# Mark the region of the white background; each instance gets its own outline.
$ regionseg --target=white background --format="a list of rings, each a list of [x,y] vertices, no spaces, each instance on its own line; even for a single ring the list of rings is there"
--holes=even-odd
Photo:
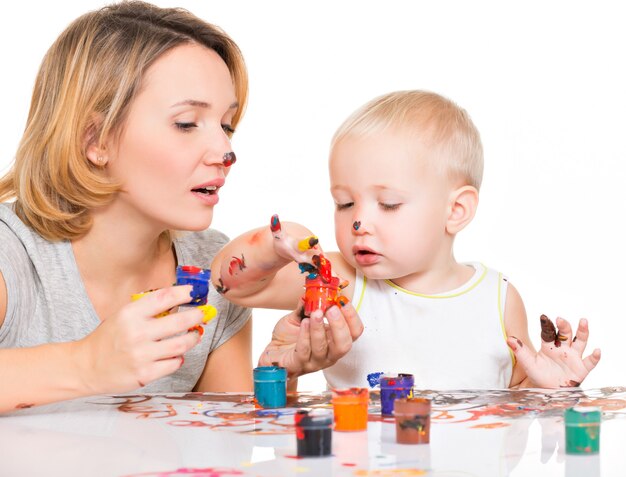
[[[336,249],[326,165],[329,139],[336,128],[351,111],[374,96],[397,89],[428,89],[446,95],[467,109],[481,132],[485,150],[485,173],[479,210],[475,221],[457,238],[456,255],[459,261],[478,260],[506,273],[525,299],[534,345],[539,346],[539,314],[590,319],[591,332],[590,348],[600,347],[604,358],[583,386],[626,385],[624,278],[624,213],[626,77],[624,15],[619,13],[618,2],[454,2],[398,1],[392,2],[348,1],[291,2],[287,1],[177,1],[155,1],[162,6],[183,6],[229,33],[241,47],[250,71],[250,102],[233,141],[238,160],[221,195],[213,226],[232,236],[266,223],[274,212],[284,221],[300,221],[318,234],[325,249]],[[1,10],[0,172],[10,165],[25,122],[32,86],[40,62],[49,45],[73,18],[106,2],[84,0],[52,2],[9,2]],[[254,351],[257,357],[269,337],[273,324],[283,313],[271,310],[255,312]],[[321,374],[302,379],[300,389],[318,390],[324,386]]]

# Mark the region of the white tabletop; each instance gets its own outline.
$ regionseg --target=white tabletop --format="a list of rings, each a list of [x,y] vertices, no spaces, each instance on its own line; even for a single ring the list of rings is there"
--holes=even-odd
[[[18,411],[0,416],[0,476],[136,476],[147,477],[298,476],[427,476],[450,477],[477,476],[563,476],[567,477],[626,476],[626,386],[587,390],[573,389],[554,391],[536,390],[424,391],[433,401],[430,445],[396,445],[394,419],[381,419],[377,396],[373,393],[367,432],[332,432],[332,457],[297,459],[293,415],[298,408],[329,407],[329,395],[301,393],[289,397],[288,407],[276,410],[256,409],[249,394],[186,394],[99,396]],[[594,456],[565,455],[563,409],[575,405],[599,406],[603,411],[600,453]]]

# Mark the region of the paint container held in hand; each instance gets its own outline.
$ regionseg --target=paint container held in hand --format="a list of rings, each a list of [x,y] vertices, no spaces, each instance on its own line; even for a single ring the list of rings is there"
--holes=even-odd
[[[262,408],[278,408],[285,407],[286,403],[286,388],[287,372],[285,368],[276,366],[263,366],[253,369],[254,387],[254,392],[256,401]]]
[[[334,413],[335,431],[363,431],[367,429],[369,396],[369,390],[366,388],[350,388],[341,390],[333,390],[332,401]]]
[[[414,378],[412,374],[385,374],[379,379],[380,390],[381,412],[382,416],[393,416],[394,402],[397,398],[413,397],[413,392]]]
[[[420,397],[413,398],[399,398],[394,401],[394,412],[396,424],[396,442],[402,444],[428,444],[430,436],[430,425],[431,399]]]
[[[564,415],[566,439],[566,454],[595,454],[599,452],[601,413],[600,409],[596,407],[590,407],[576,406],[565,410]]]
[[[316,409],[311,411],[303,410],[299,410],[294,416],[297,444],[297,453],[298,457],[312,457],[327,456],[331,455],[333,412],[327,409]]]

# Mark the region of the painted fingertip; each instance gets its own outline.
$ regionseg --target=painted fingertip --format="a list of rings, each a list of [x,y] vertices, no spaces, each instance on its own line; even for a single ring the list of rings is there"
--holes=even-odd
[[[297,247],[300,252],[303,252],[313,248],[319,241],[317,237],[315,236],[310,236],[299,241]]]
[[[337,299],[337,303],[342,307],[346,306],[348,304],[350,300],[346,296],[340,295]]]
[[[281,230],[281,226],[278,214],[274,214],[271,218],[270,223],[270,228],[272,232],[276,232]]]

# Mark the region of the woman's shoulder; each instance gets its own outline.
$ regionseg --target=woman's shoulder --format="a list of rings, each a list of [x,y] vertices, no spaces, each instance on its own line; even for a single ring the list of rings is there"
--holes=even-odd
[[[230,240],[224,233],[211,228],[201,231],[180,233],[174,240],[177,251],[181,255],[179,258],[179,263],[185,263],[208,268],[217,252]]]

